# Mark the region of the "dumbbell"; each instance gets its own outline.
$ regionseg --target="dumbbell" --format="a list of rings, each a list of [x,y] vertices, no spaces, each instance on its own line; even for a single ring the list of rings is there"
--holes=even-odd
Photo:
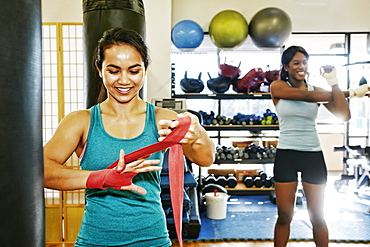
[[[256,176],[254,179],[254,183],[255,187],[260,188],[262,187],[264,183],[260,176]]]
[[[272,178],[268,177],[267,177],[264,182],[264,187],[269,188],[271,188],[273,186],[273,182]]]
[[[225,176],[221,175],[217,177],[216,182],[218,184],[222,186],[222,187],[226,187],[227,183],[227,180]]]
[[[259,176],[260,176],[262,180],[266,180],[267,176],[267,174],[263,171],[259,171]]]
[[[238,183],[236,178],[233,174],[229,174],[227,178],[227,186],[230,188],[235,188],[237,184]]]
[[[215,174],[209,174],[205,179],[205,183],[206,185],[209,184],[213,183],[211,184],[216,184],[217,179],[216,178],[214,175]]]
[[[247,188],[252,188],[254,184],[254,182],[253,178],[249,176],[245,176],[243,179],[243,182]]]

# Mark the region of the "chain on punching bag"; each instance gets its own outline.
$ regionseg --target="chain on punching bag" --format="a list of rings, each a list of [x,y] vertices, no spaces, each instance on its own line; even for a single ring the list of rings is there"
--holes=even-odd
[[[42,75],[41,24],[41,0],[15,0],[13,1],[2,1],[0,8],[0,68],[0,86],[1,90],[0,105],[0,188],[0,245],[6,247],[45,247],[44,216],[43,163],[42,140]]]
[[[94,57],[94,52],[98,41],[102,36],[103,32],[109,29],[118,27],[135,30],[145,38],[145,20],[144,5],[142,0],[83,0],[83,17],[84,35],[85,49],[84,53],[85,65],[84,73],[86,94],[85,99],[87,109],[96,104],[101,85],[101,81],[97,72],[93,61]]]

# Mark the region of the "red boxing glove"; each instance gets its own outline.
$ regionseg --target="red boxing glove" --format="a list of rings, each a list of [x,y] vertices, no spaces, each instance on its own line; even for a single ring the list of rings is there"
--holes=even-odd
[[[128,186],[132,184],[132,178],[138,174],[133,172],[121,173],[116,169],[105,169],[103,170],[93,171],[88,177],[86,183],[86,187],[89,188],[95,188],[106,189],[109,187],[119,190],[120,190],[122,186]]]

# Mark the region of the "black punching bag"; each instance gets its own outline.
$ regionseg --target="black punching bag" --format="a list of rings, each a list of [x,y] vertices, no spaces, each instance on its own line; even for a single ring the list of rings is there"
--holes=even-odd
[[[43,160],[42,137],[42,60],[41,37],[41,0],[15,0],[11,1],[1,1],[0,8],[0,94],[0,223],[0,247],[45,247],[44,218]]]
[[[97,72],[93,61],[94,57],[94,52],[98,41],[102,36],[103,32],[109,29],[119,27],[127,29],[135,30],[145,38],[145,20],[144,5],[142,0],[83,0],[83,15],[84,37],[85,46],[84,55],[84,75],[86,95],[85,98],[87,108],[89,108],[97,103],[99,92],[101,85],[101,81]]]

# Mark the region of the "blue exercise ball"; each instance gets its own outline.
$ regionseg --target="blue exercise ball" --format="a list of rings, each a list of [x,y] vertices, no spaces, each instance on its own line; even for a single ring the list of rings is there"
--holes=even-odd
[[[179,22],[172,28],[171,37],[172,41],[175,46],[180,49],[194,49],[200,46],[203,41],[204,35],[204,33],[200,25],[195,22],[191,20],[184,20]]]
[[[282,46],[289,37],[291,33],[292,29],[292,23],[290,18],[288,14],[282,10],[274,7],[270,7],[261,10],[254,15],[251,20],[249,26],[249,34],[254,44],[259,47],[267,47],[276,48]]]

